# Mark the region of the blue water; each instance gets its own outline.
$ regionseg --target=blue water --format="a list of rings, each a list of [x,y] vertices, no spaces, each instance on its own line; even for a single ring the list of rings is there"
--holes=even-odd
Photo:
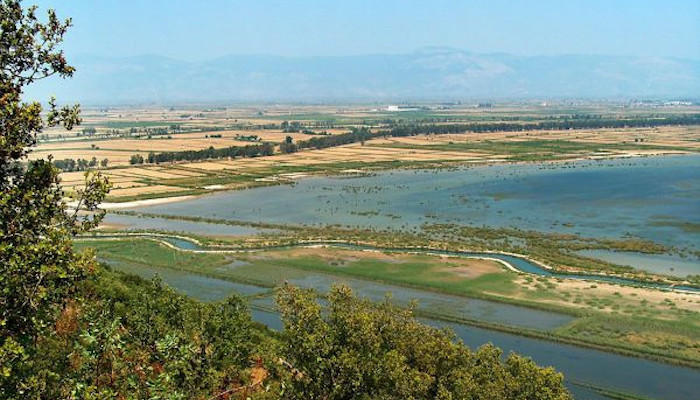
[[[140,217],[132,215],[121,215],[108,213],[104,218],[103,225],[114,226],[126,231],[133,230],[147,230],[154,229],[176,233],[179,232],[187,232],[192,234],[212,236],[232,236],[253,235],[265,232],[270,232],[270,230],[260,229],[252,227],[235,225],[217,224],[152,217]]]
[[[202,248],[198,244],[190,240],[173,237],[167,237],[161,239],[167,242],[178,248],[186,250],[196,250]]]
[[[653,273],[684,278],[690,275],[698,274],[700,271],[700,260],[693,257],[682,258],[676,255],[660,254],[647,254],[631,252],[606,250],[583,250],[576,253],[589,257],[601,259],[613,263],[620,265],[634,266],[635,268]]]
[[[700,250],[700,155],[691,155],[561,163],[506,164],[445,170],[395,170],[357,178],[317,177],[299,180],[295,186],[278,186],[228,192],[180,202],[138,208],[145,212],[277,223],[316,224],[335,224],[376,228],[419,229],[423,223],[456,223],[476,226],[513,227],[529,230],[578,234],[583,236],[617,238],[636,237],[649,239],[668,245]]]
[[[156,274],[161,277],[163,281],[177,290],[185,294],[204,301],[215,301],[222,300],[234,293],[245,295],[253,295],[262,293],[268,291],[269,289],[198,275],[184,271],[180,271],[168,268],[135,266],[111,260],[101,260],[109,265],[116,270],[137,275],[145,279],[152,279]]]

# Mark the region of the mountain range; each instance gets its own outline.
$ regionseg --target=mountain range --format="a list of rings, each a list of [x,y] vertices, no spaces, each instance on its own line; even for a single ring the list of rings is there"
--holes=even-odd
[[[32,98],[43,99],[54,93],[62,101],[79,101],[85,104],[103,105],[145,103],[170,104],[193,102],[343,102],[493,99],[504,100],[580,98],[585,99],[678,99],[697,98],[700,93],[700,61],[680,58],[585,55],[519,56],[504,54],[476,54],[461,50],[445,48],[431,48],[405,54],[378,54],[374,55],[289,57],[269,55],[232,55],[199,62],[184,61],[161,56],[109,57],[80,54],[69,61],[78,69],[73,78],[65,81],[50,79],[35,85],[27,94]]]

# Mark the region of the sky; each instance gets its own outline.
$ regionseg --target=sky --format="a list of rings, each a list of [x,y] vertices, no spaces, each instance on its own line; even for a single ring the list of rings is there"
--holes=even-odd
[[[251,0],[247,1],[201,0],[25,0],[25,5],[36,4],[42,9],[55,8],[60,16],[73,18],[74,26],[68,33],[64,47],[68,55],[83,54],[123,57],[151,54],[191,61],[206,60],[230,54],[269,54],[291,56],[331,56],[386,53],[409,53],[425,47],[452,47],[478,53],[505,53],[528,56],[540,55],[583,54],[638,56],[664,56],[700,59],[700,0],[503,0],[459,1],[429,0]]]

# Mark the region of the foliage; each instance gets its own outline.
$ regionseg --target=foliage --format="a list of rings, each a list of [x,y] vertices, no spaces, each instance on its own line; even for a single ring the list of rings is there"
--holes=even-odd
[[[99,162],[95,156],[91,160],[83,159],[79,158],[75,160],[73,159],[53,160],[53,165],[62,171],[66,172],[79,171],[85,171],[91,169],[96,168],[98,165],[102,167],[106,167],[108,163],[108,159],[104,159]]]
[[[487,344],[474,353],[462,344],[455,341],[454,334],[418,323],[412,316],[411,310],[398,309],[388,301],[378,306],[356,298],[348,287],[335,285],[328,297],[329,304],[327,316],[316,300],[316,293],[286,285],[278,290],[278,302],[284,320],[283,349],[287,361],[295,373],[287,398],[327,399],[570,399],[569,395],[563,384],[563,377],[550,368],[540,368],[528,359],[512,354],[503,361],[500,350]]]
[[[691,114],[684,116],[673,116],[665,118],[618,118],[594,119],[577,117],[557,120],[528,123],[514,122],[503,122],[456,124],[407,124],[394,126],[388,130],[383,130],[376,133],[377,136],[403,137],[424,134],[452,134],[468,132],[480,133],[501,132],[511,132],[545,130],[594,129],[640,127],[653,127],[675,125],[696,125],[700,123],[700,116]]]
[[[296,146],[299,149],[309,148],[314,149],[320,149],[358,142],[363,142],[370,139],[374,136],[368,129],[364,127],[360,129],[354,128],[348,133],[318,137],[314,137],[310,139],[298,142]]]
[[[144,163],[144,159],[142,155],[138,154],[131,156],[129,161],[131,165],[143,164]]]
[[[86,174],[85,189],[79,191],[79,199],[74,212],[69,212],[59,185],[58,171],[50,161],[41,160],[27,163],[26,156],[36,141],[36,137],[45,126],[63,125],[67,130],[80,123],[78,106],[58,108],[53,98],[49,103],[50,108],[46,122],[41,117],[42,107],[38,102],[26,103],[21,100],[23,88],[37,81],[53,75],[69,77],[74,71],[57,48],[71,20],[60,21],[53,11],[49,11],[47,23],[38,21],[35,7],[23,9],[18,1],[5,0],[0,3],[1,26],[0,37],[0,235],[0,366],[0,398],[12,396],[13,392],[34,385],[41,385],[33,367],[37,356],[36,341],[47,331],[66,300],[74,294],[75,284],[94,272],[95,262],[91,253],[76,254],[72,248],[72,236],[96,226],[104,215],[96,209],[108,189],[108,183],[98,175]],[[79,217],[78,210],[88,212]]]
[[[181,161],[189,161],[224,158],[251,157],[265,156],[273,154],[273,146],[267,143],[257,145],[235,146],[217,149],[213,147],[201,150],[190,150],[174,152],[153,153],[149,154],[148,163],[155,163]],[[143,163],[143,157],[137,162],[131,162],[132,164],[139,163]]]
[[[207,398],[231,387],[239,387],[250,381],[248,367],[257,336],[252,330],[251,320],[245,302],[235,295],[219,303],[202,303],[186,298],[161,283],[157,277],[149,283],[136,277],[103,270],[83,286],[85,301],[68,303],[57,322],[53,332],[43,337],[38,345],[45,357],[37,360],[46,385],[29,394],[38,398],[103,399],[182,399]]]
[[[282,154],[286,154],[293,153],[297,151],[297,147],[293,142],[293,141],[292,137],[288,136],[285,139],[285,141],[281,143],[279,147],[280,151]]]

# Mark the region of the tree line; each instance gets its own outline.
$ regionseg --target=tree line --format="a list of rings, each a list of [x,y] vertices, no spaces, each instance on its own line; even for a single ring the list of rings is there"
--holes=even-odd
[[[382,136],[400,137],[424,134],[452,134],[469,132],[478,133],[505,132],[514,132],[544,130],[598,129],[613,128],[652,127],[680,125],[700,125],[700,115],[688,115],[686,116],[675,116],[664,118],[594,119],[567,119],[530,123],[502,122],[458,124],[410,124],[395,126],[388,129],[381,130],[374,134],[375,137]]]
[[[363,143],[367,140],[369,140],[378,135],[372,133],[368,128],[363,127],[361,128],[352,128],[350,132],[334,135],[326,135],[314,137],[307,140],[303,140],[293,143],[292,138],[288,136],[285,141],[280,146],[280,151],[283,153],[291,153],[305,149],[321,149],[359,142]]]
[[[217,148],[211,147],[201,150],[190,150],[174,152],[169,152],[157,153],[151,152],[145,160],[141,157],[140,163],[146,162],[149,163],[157,163],[181,161],[191,161],[211,159],[232,158],[242,158],[240,157],[250,158],[262,156],[268,156],[274,154],[274,146],[269,143],[262,143],[262,144],[239,146],[234,146],[223,148]]]
[[[53,165],[62,171],[66,172],[79,171],[83,171],[99,166],[105,169],[108,165],[109,161],[107,158],[98,161],[96,157],[93,157],[89,160],[80,158],[76,159],[69,159],[53,160]]]

